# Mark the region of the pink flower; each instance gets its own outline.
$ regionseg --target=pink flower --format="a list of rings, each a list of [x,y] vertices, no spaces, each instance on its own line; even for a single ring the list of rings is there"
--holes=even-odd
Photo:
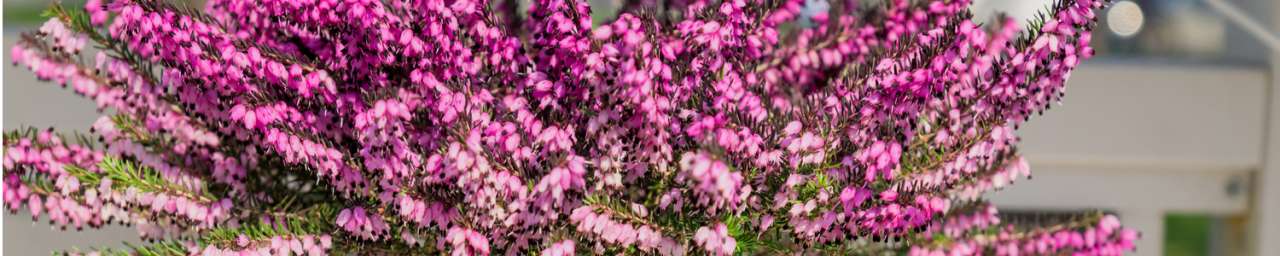
[[[785,236],[797,244],[840,244],[873,236],[894,239],[947,235],[949,243],[905,243],[913,255],[1024,254],[1117,254],[1132,249],[1137,234],[1107,215],[1030,231],[1002,230],[993,206],[972,202],[980,196],[1029,175],[1029,166],[1016,150],[1018,125],[1061,98],[1072,70],[1092,55],[1090,29],[1105,1],[1075,0],[1052,6],[1041,26],[1020,32],[1019,20],[1005,20],[988,29],[968,20],[969,1],[893,1],[867,9],[855,4],[831,6],[842,10],[805,15],[806,1],[788,0],[765,5],[749,1],[629,1],[616,18],[598,20],[587,0],[536,0],[522,10],[509,1],[209,0],[202,12],[149,2],[90,0],[83,6],[88,22],[61,12],[11,48],[12,61],[42,80],[61,85],[93,101],[104,114],[91,128],[102,148],[68,143],[52,132],[16,133],[5,137],[3,201],[12,212],[23,207],[61,227],[96,227],[116,221],[135,225],[144,237],[160,239],[258,223],[280,228],[329,220],[331,229],[266,236],[245,235],[178,245],[189,254],[322,254],[334,246],[384,246],[389,254],[421,246],[458,255],[536,252],[552,255],[627,251],[661,255],[757,253],[733,236],[763,242]],[[89,43],[102,50],[89,62],[81,51]],[[705,225],[692,231],[673,222]]]

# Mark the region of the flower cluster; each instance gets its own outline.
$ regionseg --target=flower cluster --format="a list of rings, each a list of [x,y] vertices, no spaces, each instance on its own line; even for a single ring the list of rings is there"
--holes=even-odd
[[[558,243],[553,243],[541,252],[541,255],[552,256],[568,256],[577,255],[575,252],[576,248],[574,242],[571,240],[565,240]]]
[[[55,48],[59,50],[74,54],[79,52],[84,47],[88,40],[85,36],[70,30],[61,22],[57,20],[50,20],[40,27],[39,32],[44,35],[50,37]]]
[[[451,255],[486,255],[490,253],[489,243],[488,238],[482,234],[474,230],[458,227],[453,227],[448,230],[445,240],[450,244],[452,251]]]
[[[933,249],[928,245],[911,248],[909,255],[1000,255],[1040,255],[1063,251],[1071,251],[1078,255],[1120,255],[1132,249],[1139,235],[1135,230],[1121,228],[1116,216],[1106,215],[1095,220],[1093,225],[1074,223],[1075,227],[1064,227],[1025,233],[1016,233],[1007,228],[999,229],[962,240],[950,241],[948,245]]]
[[[584,206],[573,210],[570,221],[577,225],[575,230],[581,233],[587,233],[600,236],[601,241],[626,247],[634,245],[641,250],[649,252],[655,252],[666,255],[682,255],[686,253],[686,248],[677,244],[675,240],[664,236],[663,232],[642,224],[637,226],[613,220],[608,212],[597,213],[595,207],[589,206]]]
[[[720,223],[711,228],[705,227],[700,227],[696,232],[694,236],[694,242],[698,245],[703,247],[708,253],[716,255],[732,255],[736,247],[737,243],[734,238],[729,236],[727,227],[724,224]]]
[[[711,158],[707,153],[686,153],[681,160],[681,167],[687,174],[676,175],[678,181],[683,175],[691,179],[689,187],[695,191],[701,201],[699,203],[707,206],[709,212],[714,213],[717,209],[726,208],[733,209],[751,193],[751,186],[742,187],[743,181],[742,174],[731,171],[725,163]]]
[[[344,209],[337,215],[336,224],[344,230],[354,235],[369,239],[378,239],[379,237],[387,235],[388,226],[386,222],[375,214],[372,215],[361,207],[356,207],[351,209]]]
[[[4,167],[12,172],[5,174],[4,197],[7,207],[15,211],[25,204],[34,219],[47,214],[51,222],[63,227],[73,226],[78,229],[86,227],[99,227],[111,221],[137,224],[142,237],[163,237],[166,231],[181,228],[208,229],[229,219],[232,204],[229,198],[213,199],[181,185],[158,179],[159,174],[149,170],[140,170],[135,166],[104,157],[104,153],[79,145],[67,145],[49,130],[37,133],[35,140],[11,136],[15,143],[5,147]],[[158,226],[153,223],[169,223]],[[144,178],[135,181],[130,178]]]
[[[35,215],[48,215],[58,226],[97,227],[115,221],[133,225],[157,243],[130,248],[140,253],[235,254],[513,254],[542,252],[546,255],[644,253],[676,255],[893,253],[934,254],[1118,254],[1132,249],[1136,233],[1107,216],[1092,216],[1050,227],[1001,226],[994,207],[981,202],[980,195],[1029,175],[1028,163],[1017,153],[1015,127],[1061,98],[1070,72],[1093,54],[1090,33],[1106,0],[1062,0],[1022,32],[1019,21],[1003,19],[986,26],[970,21],[969,0],[894,0],[872,5],[830,0],[826,12],[802,15],[808,0],[626,1],[615,17],[594,16],[589,0],[536,0],[521,10],[516,0],[210,0],[201,11],[157,0],[89,0],[82,8],[52,7],[51,18],[38,32],[25,34],[11,51],[12,62],[97,102],[102,115],[90,130],[99,142],[65,143],[51,132],[17,131],[4,136],[4,204],[13,212],[25,206]],[[87,45],[100,49],[84,64]]]

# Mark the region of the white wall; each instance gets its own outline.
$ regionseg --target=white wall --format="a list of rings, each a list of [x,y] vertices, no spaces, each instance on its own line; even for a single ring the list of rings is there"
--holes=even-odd
[[[1017,183],[1006,190],[994,193],[992,199],[1001,207],[1011,209],[1053,209],[1064,210],[1097,209],[1115,211],[1124,223],[1143,232],[1136,255],[1163,255],[1163,218],[1166,213],[1244,214],[1248,211],[1250,175],[1261,166],[1263,143],[1268,76],[1263,68],[1123,62],[1100,60],[1085,64],[1071,78],[1063,104],[1030,121],[1019,131],[1023,136],[1021,148],[1031,164],[1034,179]]]

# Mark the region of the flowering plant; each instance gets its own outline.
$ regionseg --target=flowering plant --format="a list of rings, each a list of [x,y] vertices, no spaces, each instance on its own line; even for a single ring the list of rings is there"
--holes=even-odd
[[[764,254],[801,253],[949,255],[992,254],[1119,254],[1133,249],[1136,232],[1122,227],[1114,216],[1094,213],[1048,227],[1004,225],[981,194],[1029,174],[1027,163],[1016,153],[1014,127],[1059,99],[1071,70],[1093,54],[1090,32],[1106,0],[1062,0],[1021,33],[1017,21],[1005,18],[983,27],[971,21],[967,0],[858,2],[832,0],[828,12],[801,16],[802,0],[725,0],[627,1],[616,18],[595,21],[586,0],[533,0],[523,12],[514,0],[208,0],[203,12],[159,0],[89,0],[82,9],[53,6],[39,32],[24,34],[9,56],[41,79],[59,83],[96,102],[103,115],[77,144],[50,131],[18,130],[4,135],[4,205],[14,212],[24,207],[61,227],[98,227],[112,223],[133,224],[150,243],[94,252],[150,255],[339,254]]]

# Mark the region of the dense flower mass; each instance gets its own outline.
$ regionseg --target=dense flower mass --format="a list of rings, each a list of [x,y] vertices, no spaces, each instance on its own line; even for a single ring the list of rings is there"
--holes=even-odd
[[[84,253],[243,255],[396,254],[508,255],[645,254],[677,255],[906,253],[913,255],[1121,254],[1134,248],[1137,232],[1121,227],[1115,216],[1096,214],[1046,226],[1003,225],[994,207],[979,197],[1029,174],[1028,164],[1016,152],[1014,128],[1061,98],[1071,70],[1093,54],[1090,33],[1106,0],[1062,0],[1023,31],[1019,21],[1002,18],[984,26],[971,20],[968,0],[829,1],[827,11],[803,15],[806,0],[739,0],[623,1],[620,14],[600,21],[585,0],[208,0],[203,11],[157,0],[89,0],[83,8],[52,7],[52,18],[36,32],[25,34],[11,51],[12,62],[97,102],[103,115],[76,144],[50,131],[18,130],[4,135],[4,206],[13,211],[24,209],[61,227],[98,227],[114,223],[134,225],[151,243]]]

